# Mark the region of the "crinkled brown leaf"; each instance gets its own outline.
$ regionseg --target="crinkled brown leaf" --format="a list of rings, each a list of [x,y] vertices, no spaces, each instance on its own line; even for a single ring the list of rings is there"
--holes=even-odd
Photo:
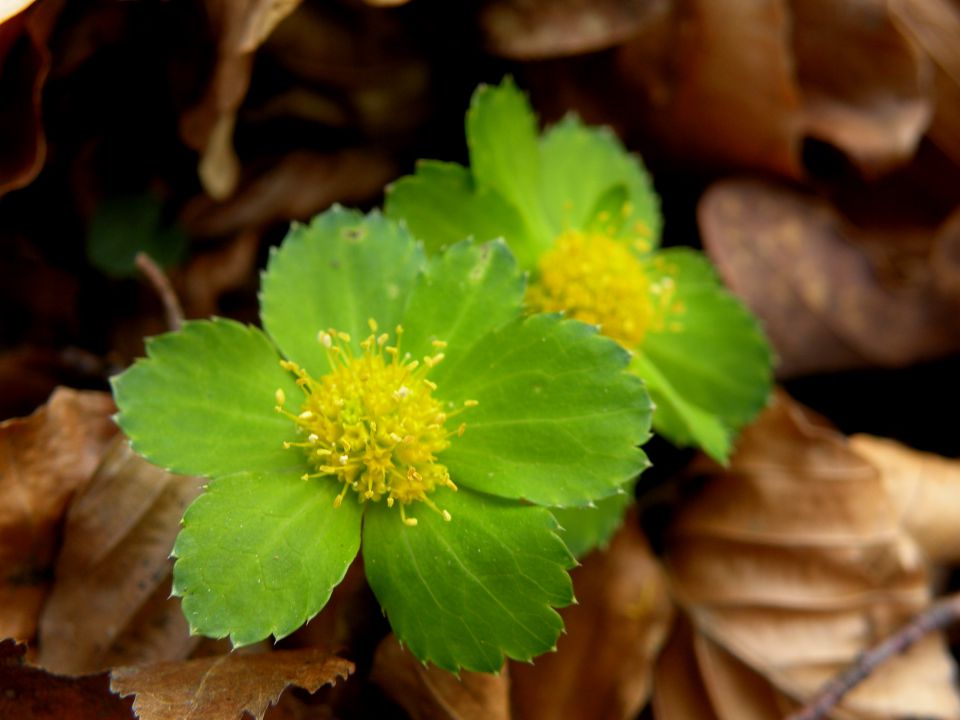
[[[172,561],[169,557],[184,509],[200,490],[200,479],[172,475],[146,462],[133,452],[125,438],[117,437],[90,481],[72,502],[65,522],[63,546],[56,564],[55,582],[40,619],[38,663],[60,674],[86,674],[119,665],[186,658],[198,640],[191,636],[177,599],[170,597]]]
[[[665,577],[659,563],[653,556],[632,512],[606,551],[592,552],[572,574],[578,603],[562,610],[566,631],[559,640],[557,652],[541,656],[531,665],[511,663],[512,701],[517,720],[545,720],[549,718],[601,718],[629,720],[637,715],[649,698],[654,661],[667,635],[673,613]]]
[[[41,170],[46,156],[46,143],[42,122],[42,92],[51,63],[51,55],[46,43],[52,33],[63,3],[57,1],[40,3],[5,22],[0,22],[0,129],[0,195],[29,184]],[[16,7],[25,7],[24,3],[17,2]]]
[[[909,160],[930,123],[933,111],[932,92],[933,69],[926,55],[902,34],[891,18],[886,0],[801,0],[790,3],[793,21],[793,45],[798,80],[804,99],[802,134],[830,143],[842,151],[864,174],[877,175]]]
[[[256,720],[261,720],[269,705],[276,702],[286,687],[293,685],[314,693],[321,687],[346,678],[354,671],[353,663],[318,649],[303,649],[254,654],[233,652],[225,655],[178,662],[164,662],[138,666],[117,668],[112,671],[111,689],[122,696],[136,694],[133,707],[141,720],[239,720],[246,711]]]
[[[34,635],[40,608],[48,591],[63,513],[72,494],[88,480],[117,430],[110,417],[115,407],[107,393],[85,392],[62,388],[55,391],[46,405],[27,418],[7,420],[0,424],[0,576],[0,636],[28,640]]]
[[[849,224],[824,200],[780,185],[757,180],[739,179],[722,181],[711,187],[699,202],[698,215],[704,245],[729,286],[758,314],[778,354],[780,376],[867,366],[899,366],[940,356],[960,348],[960,325],[957,321],[957,297],[946,296],[932,267],[894,279],[881,279],[865,247],[874,236]],[[946,238],[953,224],[948,222],[942,232]]]
[[[6,22],[21,12],[35,2],[35,0],[4,0],[0,5],[0,23]]]
[[[134,720],[130,701],[119,698],[110,692],[108,676],[104,675],[76,678],[63,678],[23,664],[25,648],[10,640],[0,641],[0,717],[12,720]]]
[[[960,33],[960,8],[948,0],[890,0],[888,4],[892,17],[903,29],[929,56],[936,65],[935,91],[936,103],[934,117],[929,132],[930,138],[956,162],[960,162],[960,44],[956,41]]]
[[[892,440],[864,435],[856,435],[850,438],[850,446],[859,455],[867,460],[878,470],[886,492],[896,499],[903,516],[902,520],[905,531],[916,541],[928,559],[934,562],[952,562],[960,558],[960,461],[944,458],[938,455],[914,450]]]
[[[659,147],[701,170],[705,167],[759,168],[799,179],[806,174],[803,155],[804,141],[811,137],[836,147],[865,175],[876,175],[908,162],[929,125],[933,111],[933,73],[928,58],[894,25],[884,0],[812,1],[764,0],[697,0],[675,4],[671,22],[659,24],[657,37],[645,36],[624,44],[618,51],[619,66],[628,87],[633,117],[656,138]]]
[[[196,253],[184,267],[172,273],[175,286],[180,290],[180,295],[187,317],[207,317],[220,313],[220,299],[224,294],[254,283],[256,275],[257,252],[259,247],[259,235],[254,232],[244,232],[220,246]]]
[[[929,575],[926,555],[909,532],[909,493],[887,479],[841,435],[808,415],[782,393],[773,407],[744,432],[728,470],[711,472],[703,491],[682,508],[671,530],[667,563],[674,591],[693,627],[692,650],[709,701],[717,717],[776,718],[806,698],[864,651],[900,627],[930,603]],[[909,716],[960,718],[960,700],[953,682],[956,669],[941,635],[933,634],[882,667],[842,700],[843,717],[865,718]],[[759,704],[755,677],[766,680],[769,699]],[[680,682],[654,688],[657,694],[673,692]],[[670,697],[661,695],[657,707],[669,705]]]
[[[479,20],[487,46],[493,53],[514,59],[525,60],[548,58],[592,52],[617,45],[634,36],[651,18],[666,13],[671,0],[524,0],[490,0],[481,6]]]
[[[181,117],[181,136],[187,145],[201,153],[199,175],[206,191],[213,198],[224,199],[233,193],[239,181],[240,165],[233,146],[233,134],[237,111],[248,90],[254,53],[278,23],[299,5],[300,0],[249,0],[237,1],[206,0],[205,4],[212,32],[217,42],[217,57],[203,99]]]
[[[379,191],[388,180],[395,176],[396,170],[391,160],[378,152],[367,150],[345,150],[334,154],[320,154],[307,151],[298,151],[288,154],[275,165],[247,183],[228,202],[218,203],[207,198],[198,198],[184,210],[182,221],[191,233],[204,236],[232,235],[249,228],[260,228],[272,222],[306,219],[335,202],[356,203]]]
[[[643,119],[672,155],[705,164],[741,167],[761,167],[795,177],[801,174],[798,149],[802,97],[796,83],[790,41],[792,31],[790,14],[784,0],[696,0],[676,5],[675,22],[662,26],[668,40],[657,44],[662,53],[660,65],[651,62],[648,38],[624,45],[619,53],[620,65],[626,77],[650,102]]]
[[[509,675],[506,666],[498,675],[463,671],[458,675],[423,664],[399,644],[392,634],[381,642],[376,651],[371,678],[378,685],[415,720],[510,720],[509,697]]]

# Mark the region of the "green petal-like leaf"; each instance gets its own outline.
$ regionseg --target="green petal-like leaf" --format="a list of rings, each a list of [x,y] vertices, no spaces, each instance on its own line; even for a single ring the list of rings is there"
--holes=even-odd
[[[699,407],[684,396],[673,385],[670,380],[641,350],[634,356],[631,367],[646,383],[655,406],[653,425],[656,431],[678,446],[695,445],[720,462],[725,462],[730,452],[732,443],[732,431],[716,416]]]
[[[508,77],[498,86],[482,86],[474,93],[466,120],[466,131],[471,163],[471,170],[478,186],[486,185],[495,189],[521,213],[536,242],[549,244],[553,238],[544,213],[539,204],[540,165],[537,118],[525,96]]]
[[[526,225],[517,210],[494,190],[486,186],[476,187],[468,169],[456,164],[429,160],[419,162],[414,175],[401,178],[387,189],[385,212],[388,217],[404,221],[414,237],[423,241],[427,250],[432,253],[468,238],[481,242],[502,238],[525,254],[520,258],[525,267],[535,264],[535,246]]]
[[[651,262],[650,277],[663,266],[674,280],[675,292],[671,304],[682,309],[671,317],[663,331],[649,332],[634,362],[635,370],[646,380],[657,407],[653,428],[675,443],[699,445],[718,461],[726,461],[733,432],[754,417],[766,404],[772,385],[771,352],[755,318],[723,288],[705,257],[693,250],[678,248],[659,252]]]
[[[564,623],[552,607],[564,606],[573,601],[572,587],[567,571],[574,561],[555,532],[556,522],[548,511],[463,491],[455,493],[444,489],[433,494],[433,501],[453,515],[450,523],[422,503],[413,503],[406,512],[419,521],[416,527],[403,526],[396,510],[379,503],[369,507],[364,524],[363,555],[367,577],[398,638],[419,658],[455,672],[461,668],[492,673],[500,668],[505,656],[524,661],[553,648]]]
[[[261,312],[264,327],[286,356],[305,367],[315,376],[329,370],[326,352],[317,340],[317,333],[332,327],[351,334],[356,344],[370,333],[367,320],[374,318],[383,329],[391,331],[402,316],[409,292],[424,261],[421,247],[412,239],[404,228],[375,212],[365,216],[358,212],[336,208],[315,218],[309,226],[293,225],[281,248],[273,253],[262,281]]]
[[[633,500],[633,490],[634,482],[630,481],[623,489],[624,493],[599,500],[594,507],[570,508],[560,508],[551,510],[562,528],[561,537],[573,555],[579,558],[596,548],[606,546],[617,529],[621,526],[625,512]]]
[[[441,456],[456,483],[502,497],[523,498],[549,507],[578,506],[614,494],[647,466],[647,459],[638,446],[648,438],[652,405],[641,380],[624,371],[630,356],[615,342],[597,334],[592,327],[554,315],[536,315],[512,323],[487,336],[463,356],[447,358],[437,369],[438,397],[459,403],[472,398],[480,403],[460,415],[467,428]]]
[[[403,348],[415,357],[438,352],[431,344],[435,339],[446,342],[445,355],[455,358],[464,354],[479,338],[520,315],[525,287],[525,281],[507,247],[500,240],[479,246],[465,240],[433,259],[413,290],[402,323],[404,327]],[[442,363],[431,374],[432,380],[443,379]]]
[[[302,467],[301,456],[283,448],[282,443],[295,435],[293,422],[275,413],[274,391],[279,388],[293,398],[300,393],[289,373],[280,369],[277,350],[260,330],[230,320],[188,321],[181,330],[147,340],[147,358],[139,360],[112,383],[119,412],[117,420],[137,452],[149,460],[178,473],[217,476],[251,470],[271,470]]]
[[[585,127],[576,117],[569,117],[547,130],[540,145],[540,202],[548,214],[553,236],[567,229],[585,229],[594,221],[598,208],[602,210],[601,198],[617,185],[626,187],[627,213],[615,220],[631,236],[649,240],[652,248],[658,244],[662,225],[658,200],[649,178],[638,157],[627,152],[608,128]],[[622,206],[615,211],[623,212]]]
[[[249,473],[215,480],[185,513],[182,530],[175,543],[174,594],[181,596],[183,610],[194,632],[217,638],[229,636],[235,646],[247,645],[273,635],[278,639],[291,633],[322,609],[357,553],[360,540],[361,506],[349,495],[338,509],[332,506],[341,486],[332,480],[303,480],[297,474]]]

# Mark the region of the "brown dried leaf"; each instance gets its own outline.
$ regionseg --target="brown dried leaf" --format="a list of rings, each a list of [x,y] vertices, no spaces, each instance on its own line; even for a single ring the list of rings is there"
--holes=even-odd
[[[299,5],[300,0],[245,0],[241,2],[218,0],[206,0],[205,4],[212,31],[217,41],[217,58],[203,99],[180,117],[180,135],[188,146],[200,152],[199,175],[205,189],[212,198],[223,200],[234,192],[240,177],[240,165],[233,147],[233,131],[237,111],[248,90],[254,53],[278,23]]]
[[[894,497],[903,515],[902,522],[906,531],[918,544],[928,559],[935,562],[954,561],[960,557],[960,462],[929,453],[916,451],[892,440],[863,435],[856,435],[850,438],[850,447],[879,470],[885,492]]]
[[[645,122],[674,157],[694,159],[701,168],[706,164],[739,167],[759,167],[796,177],[803,172],[798,158],[801,97],[795,81],[790,39],[792,31],[791,19],[784,0],[765,0],[746,2],[739,0],[695,0],[677,5],[674,23],[663,26],[670,39],[658,44],[664,56],[658,69],[649,55],[649,38],[625,44],[619,52],[620,66],[628,81],[650,100]]]
[[[511,696],[516,718],[523,720],[555,718],[634,718],[649,699],[654,661],[666,638],[673,614],[665,577],[637,523],[636,517],[631,513],[607,550],[591,553],[572,573],[578,604],[561,610],[567,632],[559,639],[557,652],[541,656],[531,665],[511,663]]]
[[[137,695],[132,706],[141,720],[239,720],[245,712],[261,720],[269,705],[276,703],[284,689],[292,684],[313,693],[325,685],[332,685],[339,679],[345,679],[354,671],[353,663],[317,649],[304,649],[261,653],[237,653],[179,662],[164,662],[132,667],[115,668],[112,672],[111,690],[122,696]]]
[[[892,22],[886,0],[792,0],[790,4],[793,18],[793,43],[797,75],[803,98],[803,134],[829,143],[842,150],[865,175],[877,175],[910,160],[930,122],[933,110],[931,95],[933,75],[929,60]]]
[[[399,644],[392,634],[381,642],[377,649],[370,678],[378,685],[415,720],[509,720],[509,676],[506,666],[498,675],[463,671],[459,676],[432,666],[425,666]]]
[[[940,356],[960,348],[960,331],[956,319],[956,298],[945,297],[933,272],[920,270],[881,281],[865,245],[882,243],[884,236],[859,230],[843,220],[825,201],[775,184],[754,180],[724,180],[711,187],[699,202],[698,215],[704,245],[729,286],[759,315],[778,355],[780,377],[865,366],[899,366]]]
[[[671,4],[669,0],[531,0],[492,0],[483,4],[480,10],[479,19],[488,49],[495,54],[518,60],[531,60],[558,57],[598,51],[621,43],[635,36],[652,18],[665,14]]]
[[[806,173],[802,153],[805,138],[813,138],[835,145],[866,176],[876,175],[910,161],[933,113],[933,74],[929,59],[908,40],[890,18],[885,0],[810,1],[770,0],[693,0],[675,4],[671,22],[659,23],[655,37],[646,35],[623,45],[617,53],[621,77],[636,100],[629,104],[636,119],[674,159],[683,159],[701,171],[706,167],[763,169],[798,179]]]
[[[240,288],[254,281],[260,237],[255,232],[244,232],[221,246],[195,254],[186,266],[172,272],[172,280],[179,289],[186,315],[190,317],[208,317],[220,312],[219,299],[226,293]]]
[[[79,678],[62,678],[40,669],[25,666],[22,661],[26,649],[10,640],[3,640],[0,646],[0,718],[35,720],[134,720],[130,701],[119,698],[110,692],[108,677],[104,675]]]
[[[42,122],[42,91],[52,62],[47,43],[64,2],[48,0],[0,24],[0,129],[0,195],[29,184],[41,170],[46,156],[46,143]],[[22,8],[27,5],[18,1],[14,6]]]
[[[696,671],[697,661],[693,651],[691,628],[685,618],[680,618],[676,623],[667,643],[658,658],[654,672],[654,690],[652,702],[655,717],[659,720],[689,720],[693,718],[700,720],[718,720],[700,674]]]
[[[288,154],[275,165],[247,183],[228,202],[218,203],[203,197],[198,198],[183,211],[182,222],[190,234],[202,236],[220,236],[231,235],[290,219],[306,219],[335,202],[354,203],[366,200],[381,190],[384,184],[397,174],[392,159],[373,151],[348,149],[335,154],[319,154],[306,151],[299,151]]]
[[[0,23],[6,22],[30,6],[36,0],[5,0],[0,6]]]
[[[779,718],[854,660],[860,653],[894,631],[931,602],[925,553],[909,533],[910,493],[882,473],[841,435],[807,416],[802,408],[781,393],[773,407],[745,431],[729,468],[713,472],[702,493],[683,507],[672,529],[668,550],[668,568],[675,592],[693,626],[692,652],[714,715],[721,718]],[[906,716],[960,718],[960,699],[952,680],[956,669],[940,635],[930,635],[905,654],[890,661],[846,697],[837,716],[856,718]],[[659,707],[669,705],[677,681],[655,688]]]
[[[170,597],[172,561],[169,557],[185,506],[200,492],[200,479],[173,475],[146,462],[133,452],[125,438],[117,436],[90,482],[75,498],[67,514],[62,551],[57,562],[54,584],[40,620],[38,663],[60,674],[83,674],[107,669],[111,666],[186,658],[196,643],[180,610],[179,601]]]
[[[40,609],[48,590],[61,519],[72,494],[88,481],[116,430],[110,416],[115,408],[109,394],[60,388],[54,392],[48,403],[28,418],[7,420],[0,424],[0,568],[4,569],[0,583],[0,636],[28,640],[33,637]]]
[[[929,56],[937,67],[935,82],[936,107],[928,136],[956,162],[960,163],[960,44],[956,41],[960,33],[960,8],[946,0],[890,0],[888,4],[892,18]]]

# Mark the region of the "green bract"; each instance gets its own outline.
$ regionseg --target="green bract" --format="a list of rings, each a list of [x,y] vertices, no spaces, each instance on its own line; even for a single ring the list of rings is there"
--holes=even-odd
[[[508,80],[498,87],[481,87],[474,96],[466,123],[471,166],[422,160],[414,175],[402,179],[388,189],[386,215],[403,220],[431,252],[469,237],[482,241],[503,237],[533,280],[527,300],[532,309],[563,310],[572,316],[595,324],[633,353],[632,369],[644,379],[657,408],[652,427],[676,444],[698,446],[725,463],[736,431],[764,406],[771,388],[771,353],[754,317],[723,288],[705,257],[689,249],[657,250],[661,226],[658,201],[643,167],[607,129],[587,127],[571,116],[538,136],[536,119],[524,95]]]
[[[497,670],[505,656],[526,660],[553,647],[563,623],[554,609],[573,601],[568,569],[573,563],[549,508],[580,507],[613,500],[648,463],[639,446],[649,436],[650,402],[642,382],[628,371],[629,354],[585,324],[553,314],[524,315],[525,279],[504,243],[460,242],[428,260],[404,228],[382,217],[335,209],[292,231],[262,276],[262,330],[227,320],[197,321],[148,342],[148,356],[114,380],[119,422],[140,455],[175,472],[206,475],[212,482],[187,511],[175,547],[174,587],[193,631],[243,644],[293,632],[322,608],[361,547],[367,576],[398,637],[420,658],[450,669]]]

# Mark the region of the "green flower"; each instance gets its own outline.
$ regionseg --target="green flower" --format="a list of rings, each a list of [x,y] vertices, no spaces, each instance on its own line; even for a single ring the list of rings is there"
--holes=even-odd
[[[571,116],[538,136],[537,120],[524,96],[509,79],[498,87],[481,87],[474,96],[466,121],[471,167],[422,160],[414,175],[399,180],[387,191],[386,215],[403,220],[431,252],[470,236],[479,241],[504,238],[532,280],[525,302],[533,311],[564,311],[571,317],[593,324],[632,352],[632,369],[646,381],[657,410],[652,421],[654,429],[678,445],[696,445],[721,462],[727,461],[736,432],[765,405],[771,388],[771,352],[753,316],[723,288],[705,256],[688,248],[657,250],[661,227],[658,201],[639,159],[627,153],[609,130],[585,126]]]
[[[628,353],[584,324],[555,315],[523,315],[524,277],[504,243],[459,243],[429,260],[403,228],[382,217],[336,209],[292,230],[262,276],[262,330],[227,320],[197,321],[148,342],[148,356],[114,381],[119,423],[140,455],[173,471],[208,476],[211,484],[187,511],[175,547],[174,587],[193,631],[242,645],[291,633],[321,609],[361,548],[368,580],[398,637],[420,658],[448,669],[496,670],[506,656],[526,660],[553,647],[563,624],[554,609],[573,601],[568,569],[573,562],[548,507],[578,507],[615,495],[648,464],[639,446],[649,435],[650,403],[641,381],[626,371]]]

